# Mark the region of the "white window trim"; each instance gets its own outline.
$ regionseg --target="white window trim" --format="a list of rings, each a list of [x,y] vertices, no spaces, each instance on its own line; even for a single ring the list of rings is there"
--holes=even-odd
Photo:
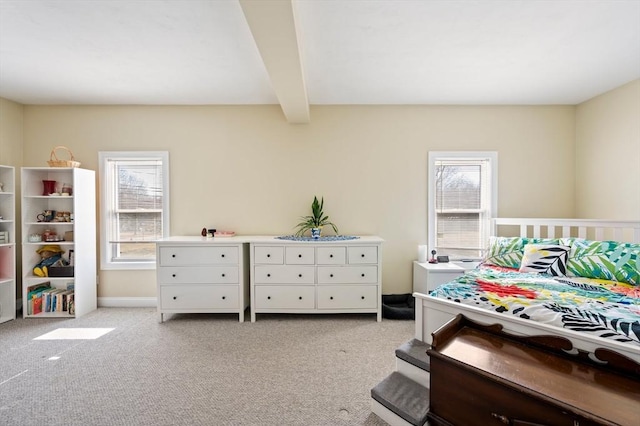
[[[108,209],[103,206],[109,206],[109,200],[105,185],[107,181],[106,174],[106,161],[109,159],[125,158],[158,159],[162,160],[163,168],[163,237],[168,237],[170,234],[170,229],[169,172],[169,155],[168,151],[101,151],[99,155],[100,199],[101,206],[100,211],[100,249],[101,255],[100,270],[151,270],[156,268],[156,260],[125,262],[111,262],[110,257],[108,225],[109,221],[108,213]]]
[[[448,159],[466,159],[473,160],[488,159],[490,164],[491,176],[490,174],[492,199],[489,208],[487,220],[487,226],[490,226],[491,220],[496,217],[498,209],[498,153],[494,151],[430,151],[428,154],[428,187],[427,191],[428,209],[427,239],[428,249],[428,259],[431,258],[431,252],[436,245],[436,234],[430,230],[435,229],[436,214],[435,211],[435,203],[436,183],[435,162],[439,160]],[[447,253],[438,253],[442,255]]]

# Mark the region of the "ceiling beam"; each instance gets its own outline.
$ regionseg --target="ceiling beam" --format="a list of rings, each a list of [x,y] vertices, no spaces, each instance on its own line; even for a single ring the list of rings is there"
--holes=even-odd
[[[303,70],[298,33],[296,27],[296,16],[294,0],[239,0],[241,6],[261,56],[282,109],[289,123],[302,124],[310,122],[309,106]]]

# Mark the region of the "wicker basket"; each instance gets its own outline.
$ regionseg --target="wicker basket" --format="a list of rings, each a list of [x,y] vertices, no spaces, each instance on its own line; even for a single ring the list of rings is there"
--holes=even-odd
[[[80,162],[76,161],[70,149],[64,146],[55,146],[51,151],[50,156],[50,160],[47,161],[50,167],[69,167],[74,168],[80,166]],[[56,152],[59,148],[67,151],[69,155],[70,159],[68,160],[61,160],[57,158]]]

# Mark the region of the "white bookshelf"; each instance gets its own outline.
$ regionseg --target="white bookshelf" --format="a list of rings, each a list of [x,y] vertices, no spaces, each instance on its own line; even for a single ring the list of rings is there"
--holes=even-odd
[[[16,264],[15,207],[16,202],[15,187],[15,167],[0,165],[0,182],[2,187],[0,190],[0,323],[15,319],[16,315]]]
[[[44,312],[35,315],[28,312],[28,287],[49,281],[52,287],[66,289],[69,284],[74,283],[74,293],[75,316],[79,317],[97,308],[96,225],[95,171],[77,168],[61,168],[27,167],[21,169],[22,196],[21,200],[22,220],[22,275],[23,317],[73,317],[68,311]],[[69,261],[69,253],[73,250],[73,276],[59,277],[40,277],[33,274],[33,267],[41,260],[37,250],[47,244],[58,244],[64,251],[63,257]],[[58,212],[68,212],[72,221],[54,221],[48,222],[38,221],[37,216],[45,210],[52,210]],[[71,195],[45,195],[43,180],[55,181],[57,194],[60,194],[64,183],[72,187]],[[46,230],[54,231],[60,238],[69,238],[61,241],[34,241],[35,235],[43,235]]]

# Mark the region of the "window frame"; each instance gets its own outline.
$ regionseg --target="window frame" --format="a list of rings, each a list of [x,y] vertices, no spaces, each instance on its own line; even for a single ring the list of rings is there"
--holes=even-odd
[[[490,181],[488,187],[490,191],[489,195],[490,199],[487,203],[486,217],[481,221],[480,226],[481,239],[485,238],[484,246],[488,243],[488,239],[491,233],[491,220],[496,217],[498,209],[498,153],[495,151],[430,151],[428,154],[428,183],[427,196],[428,204],[427,241],[429,253],[427,258],[431,258],[431,251],[437,248],[437,233],[433,232],[436,228],[436,196],[437,192],[436,187],[436,169],[435,165],[437,161],[456,160],[487,160],[489,164],[489,168],[488,172]],[[471,259],[472,260],[481,260],[481,257],[465,257],[454,255],[450,255],[451,260]],[[445,252],[438,252],[437,255],[449,255]]]
[[[100,270],[150,270],[156,268],[156,256],[147,260],[123,261],[113,261],[111,255],[110,232],[113,220],[113,213],[110,208],[112,204],[109,196],[113,193],[113,189],[116,182],[112,180],[108,173],[107,162],[113,160],[136,159],[144,161],[149,160],[162,162],[162,183],[163,187],[162,216],[162,239],[170,236],[170,223],[169,156],[169,151],[99,151],[100,200]]]

